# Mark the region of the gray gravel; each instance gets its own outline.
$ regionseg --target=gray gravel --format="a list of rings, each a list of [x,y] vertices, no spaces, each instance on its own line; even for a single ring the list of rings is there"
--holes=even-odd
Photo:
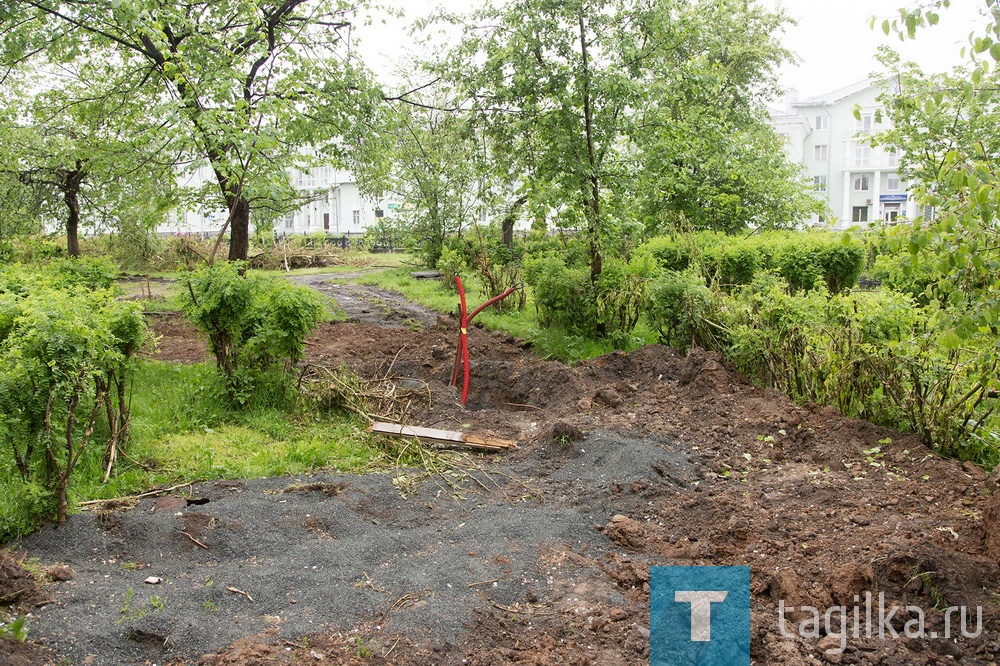
[[[457,642],[473,609],[548,599],[554,592],[540,553],[548,547],[584,552],[592,559],[617,548],[595,527],[643,502],[644,497],[616,492],[637,480],[658,493],[687,493],[699,469],[668,441],[597,431],[576,444],[541,446],[520,460],[496,465],[483,481],[491,493],[466,478],[461,499],[443,490],[444,482],[424,481],[412,496],[402,497],[389,474],[264,479],[194,486],[191,496],[210,500],[206,504],[186,506],[180,499],[144,500],[130,511],[99,515],[90,512],[72,516],[64,527],[44,529],[19,544],[22,550],[46,564],[66,563],[76,571],[76,578],[45,590],[55,602],[33,613],[31,635],[77,664],[139,664],[177,657],[191,659],[272,627],[288,640],[327,629],[347,631],[359,626],[444,643]],[[339,492],[281,492],[291,485],[317,482],[344,485]],[[595,567],[579,567],[574,574],[582,579],[602,575]],[[164,579],[159,585],[144,584],[150,575]],[[609,603],[618,603],[613,586],[608,588]]]

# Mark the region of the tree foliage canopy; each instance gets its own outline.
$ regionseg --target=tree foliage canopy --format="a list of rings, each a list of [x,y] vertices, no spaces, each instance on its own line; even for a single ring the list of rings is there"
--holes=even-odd
[[[487,141],[490,162],[534,214],[551,217],[558,225],[583,231],[588,239],[591,278],[600,276],[605,250],[623,237],[642,231],[634,225],[641,218],[653,231],[686,218],[693,225],[728,229],[793,223],[816,208],[795,168],[787,163],[765,118],[763,102],[776,88],[776,67],[792,56],[773,37],[786,17],[741,0],[689,3],[672,0],[518,0],[497,8],[492,6],[464,21],[462,41],[435,70],[459,92],[457,106],[473,117]]]
[[[379,97],[368,73],[353,59],[347,32],[356,6],[335,0],[194,0],[166,3],[155,0],[16,0],[8,11],[2,36],[7,63],[16,62],[32,52],[43,51],[52,63],[75,61],[81,58],[106,57],[114,66],[114,89],[136,96],[144,106],[137,108],[161,121],[177,149],[210,164],[231,226],[230,258],[246,258],[251,205],[255,198],[280,198],[291,194],[286,168],[314,161],[306,156],[341,164],[366,137],[365,124],[374,116]]]

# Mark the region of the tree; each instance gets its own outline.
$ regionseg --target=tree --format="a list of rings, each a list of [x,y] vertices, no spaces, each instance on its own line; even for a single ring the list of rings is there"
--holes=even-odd
[[[790,56],[771,35],[786,20],[782,14],[762,10],[743,0],[689,3],[670,0],[572,0],[521,0],[477,14],[441,74],[464,91],[488,139],[491,163],[511,175],[528,211],[550,213],[561,226],[581,229],[587,238],[591,281],[599,278],[608,244],[634,232],[628,222],[638,215],[666,217],[664,210],[693,213],[717,206],[716,219],[726,216],[726,228],[755,224],[772,215],[780,224],[799,219],[818,205],[806,193],[799,174],[778,155],[776,139],[763,119],[762,102],[775,88],[775,68]],[[792,196],[791,202],[766,195],[768,189]]]
[[[406,219],[410,236],[417,241],[423,261],[429,266],[436,266],[446,239],[469,224],[483,203],[482,171],[480,150],[470,116],[440,109],[430,104],[417,106],[412,104],[398,106],[396,117],[393,181],[405,200],[402,214]]]
[[[991,19],[982,34],[972,34],[968,49],[969,63],[945,74],[925,75],[913,63],[902,63],[893,51],[883,51],[882,62],[888,69],[885,82],[888,91],[880,98],[894,127],[874,139],[899,150],[901,174],[916,181],[910,192],[930,215],[920,217],[904,228],[894,240],[905,243],[914,260],[932,268],[933,276],[925,298],[938,306],[937,334],[945,348],[956,348],[986,332],[996,335],[1000,311],[1000,284],[995,277],[1000,271],[1000,179],[995,158],[1000,150],[1000,74],[1000,2],[987,1]],[[915,38],[919,30],[937,24],[939,11],[951,5],[947,0],[941,0],[911,11],[901,10],[899,19],[882,21],[881,28],[888,34],[894,30],[903,38]]]
[[[245,259],[248,251],[251,203],[256,196],[278,199],[291,191],[285,174],[288,167],[318,162],[342,163],[364,139],[379,96],[367,73],[354,62],[346,35],[354,6],[337,0],[189,0],[173,3],[149,0],[15,0],[14,11],[21,11],[19,20],[11,22],[5,43],[19,43],[45,34],[47,55],[56,62],[85,57],[108,48],[113,51],[121,90],[149,91],[142,99],[156,98],[155,115],[169,124],[177,147],[210,163],[228,217],[231,259]],[[8,33],[29,35],[19,42]]]
[[[30,100],[8,98],[3,106],[18,109],[17,114],[8,114],[4,134],[0,143],[9,159],[0,169],[6,176],[14,178],[32,192],[35,218],[61,219],[67,238],[67,251],[70,256],[80,256],[79,233],[81,225],[104,226],[116,229],[139,227],[144,233],[163,220],[173,200],[173,167],[177,160],[166,148],[159,122],[139,112],[140,106],[122,97],[109,82],[110,68],[96,60],[75,70],[61,69],[55,87],[39,92]],[[23,194],[11,190],[8,206],[14,206]]]
[[[923,382],[924,391],[936,391],[932,401],[921,398],[918,408],[937,419],[936,429],[957,434],[943,442],[956,455],[981,455],[984,448],[995,460],[996,440],[991,431],[981,438],[977,432],[996,410],[991,400],[1000,386],[996,340],[1000,334],[1000,176],[997,159],[1000,142],[1000,72],[1000,2],[987,1],[989,22],[981,33],[970,35],[967,64],[944,74],[926,75],[913,64],[903,63],[892,50],[883,51],[881,58],[888,70],[884,81],[887,92],[880,98],[894,128],[874,137],[874,141],[900,150],[900,173],[915,181],[910,192],[925,213],[892,231],[887,237],[890,250],[908,249],[911,261],[903,266],[910,274],[922,271],[919,298],[925,305],[930,325],[916,332],[909,344],[918,349],[927,367],[934,363],[935,382]],[[919,31],[937,24],[939,11],[950,6],[949,0],[938,0],[883,21],[880,26],[887,35],[895,31],[903,39],[914,39]]]
[[[766,102],[780,92],[775,69],[793,56],[773,37],[788,20],[783,14],[762,9],[751,2],[728,1],[699,4],[695,13],[685,18],[686,28],[674,39],[683,39],[683,53],[659,66],[665,74],[650,79],[651,96],[656,102],[646,107],[637,133],[638,161],[644,179],[637,195],[648,231],[658,232],[679,226],[733,232],[752,227],[787,227],[824,208],[804,180],[800,166],[789,161],[781,141],[768,122]]]

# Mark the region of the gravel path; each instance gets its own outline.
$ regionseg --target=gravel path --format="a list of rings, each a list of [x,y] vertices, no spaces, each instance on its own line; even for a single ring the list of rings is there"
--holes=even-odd
[[[698,472],[683,454],[671,450],[668,443],[597,431],[581,442],[538,449],[518,463],[496,465],[463,480],[460,495],[445,491],[442,480],[425,480],[405,499],[389,474],[268,479],[198,485],[190,490],[196,505],[181,497],[146,499],[128,511],[74,515],[63,528],[47,528],[23,542],[20,547],[46,563],[63,562],[77,571],[74,579],[49,589],[54,602],[36,612],[32,633],[76,664],[139,664],[172,658],[192,659],[273,627],[288,641],[329,627],[347,632],[360,624],[442,645],[458,641],[474,608],[553,602],[560,592],[600,576],[595,566],[549,567],[543,557],[547,551],[585,552],[596,559],[616,548],[599,530],[617,511],[611,486],[652,480],[666,492],[682,492]],[[625,603],[611,584],[598,594],[611,606]],[[142,582],[151,576],[163,580],[155,586]]]

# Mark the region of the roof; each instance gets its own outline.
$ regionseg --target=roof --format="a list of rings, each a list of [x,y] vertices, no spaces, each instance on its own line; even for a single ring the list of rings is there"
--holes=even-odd
[[[792,107],[804,107],[823,106],[830,105],[852,96],[874,86],[875,85],[872,79],[869,78],[846,87],[821,95],[792,103]]]

